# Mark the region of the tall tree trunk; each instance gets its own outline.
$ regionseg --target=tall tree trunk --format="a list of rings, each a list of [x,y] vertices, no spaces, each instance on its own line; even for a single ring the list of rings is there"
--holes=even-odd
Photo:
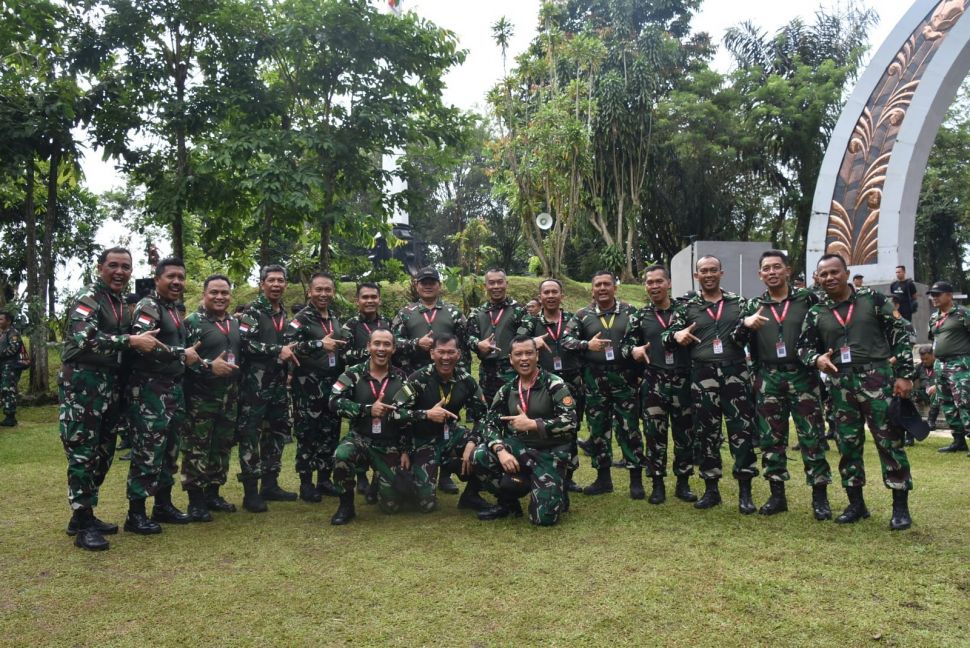
[[[32,361],[28,382],[30,393],[46,393],[48,381],[47,374],[47,357],[45,315],[45,300],[41,286],[46,287],[46,276],[41,283],[41,261],[38,252],[38,235],[34,200],[35,178],[34,160],[32,156],[27,163],[26,176],[25,214],[27,263],[27,290],[28,314],[32,328],[29,336]]]
[[[260,238],[259,261],[261,268],[274,262],[271,256],[271,251],[270,246],[272,234],[273,212],[273,203],[268,203],[263,210],[263,217],[260,229]]]
[[[330,248],[332,236],[332,224],[329,220],[325,219],[320,223],[320,250],[319,254],[320,264],[320,269],[325,272],[330,272],[331,260]]]

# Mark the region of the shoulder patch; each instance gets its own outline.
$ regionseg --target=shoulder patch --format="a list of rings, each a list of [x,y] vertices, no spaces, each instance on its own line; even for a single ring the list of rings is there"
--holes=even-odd
[[[568,406],[572,406],[576,403],[571,395],[566,395],[563,399],[562,403]]]

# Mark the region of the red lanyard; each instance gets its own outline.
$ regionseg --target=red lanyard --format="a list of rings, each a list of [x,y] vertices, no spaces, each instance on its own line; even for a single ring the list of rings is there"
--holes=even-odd
[[[490,320],[493,327],[497,327],[498,324],[504,314],[505,308],[504,306],[499,312],[497,316],[493,319],[490,313],[488,316]]]
[[[120,328],[123,324],[122,319],[123,307],[119,303],[119,307],[116,311],[115,307],[114,302],[109,294],[108,299],[109,306],[111,307],[112,312],[116,318],[116,323]]]
[[[224,335],[228,337],[230,333],[230,323],[228,319],[221,321],[214,321],[215,324]],[[224,321],[225,325],[224,329],[222,325]]]
[[[381,387],[379,392],[373,385],[378,382],[376,380],[368,379],[368,384],[371,390],[375,400],[375,402],[380,402],[382,399],[389,381],[389,375],[380,382]]]
[[[833,314],[839,323],[843,328],[847,328],[851,321],[853,315],[854,309],[854,303],[851,303],[845,318],[844,320],[835,308],[831,309]]]
[[[771,311],[775,319],[780,326],[783,323],[787,316],[791,302],[789,299],[785,304],[781,316],[779,316],[773,304],[770,307]]]
[[[280,311],[279,319],[278,321],[275,315],[271,314],[271,319],[273,323],[275,331],[278,333],[282,332],[285,322],[285,312]]]
[[[669,327],[672,320],[672,314],[666,322],[663,319],[659,311],[655,311],[656,318],[659,322],[665,331]]]
[[[719,303],[717,312],[716,316],[712,311],[710,307],[706,308],[706,311],[709,315],[715,322],[719,321],[722,315],[724,303],[723,299],[719,301]]]
[[[365,322],[361,321],[361,325],[364,327],[368,334],[372,333],[372,330]]]
[[[526,391],[523,393],[521,378],[520,378],[518,386],[518,393],[520,405],[520,410],[522,414],[528,414],[528,406],[532,389],[535,383],[535,379]]]
[[[320,324],[323,331],[325,335],[332,335],[334,330],[334,326],[333,322],[330,317],[326,319],[319,317]],[[329,331],[328,328],[328,323],[329,325]]]
[[[174,309],[166,307],[166,309],[169,313],[173,320],[177,329],[180,329],[182,323],[180,318],[177,312],[177,309]]]
[[[547,324],[545,327],[548,333],[553,340],[557,342],[561,334],[563,315],[561,309],[559,313],[559,318],[557,324],[556,332],[554,335],[552,329]]]
[[[937,330],[941,328],[941,327],[945,322],[948,318],[951,311],[949,311],[934,325],[934,330]]]
[[[438,308],[436,307],[431,310],[433,314],[429,318],[427,311],[423,312],[422,314],[427,324],[428,324],[430,328],[435,320],[438,313]]]

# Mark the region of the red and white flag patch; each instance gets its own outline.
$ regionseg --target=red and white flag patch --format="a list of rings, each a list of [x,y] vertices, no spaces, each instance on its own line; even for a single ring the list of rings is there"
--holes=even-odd
[[[245,333],[249,332],[250,328],[250,327],[247,323],[241,322],[240,321],[239,328],[240,332]]]
[[[336,393],[342,392],[346,387],[343,383],[338,380],[334,384],[332,388],[332,391]]]
[[[152,325],[153,321],[149,316],[145,314],[141,314],[138,318],[137,322],[143,325],[148,326]]]
[[[300,329],[302,325],[300,321],[296,319],[294,319],[290,322],[290,326],[296,329]]]
[[[76,308],[75,312],[86,318],[86,317],[90,316],[94,309],[82,303],[79,303]]]

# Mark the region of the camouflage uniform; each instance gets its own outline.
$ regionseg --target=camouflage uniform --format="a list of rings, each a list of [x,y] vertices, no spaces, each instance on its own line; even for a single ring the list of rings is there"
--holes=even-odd
[[[771,481],[788,481],[787,456],[790,416],[794,422],[807,483],[811,485],[831,484],[831,471],[825,456],[824,438],[825,432],[818,371],[803,365],[797,358],[796,350],[802,322],[810,308],[819,302],[817,296],[810,289],[789,289],[789,295],[780,302],[773,300],[767,290],[761,297],[748,301],[740,319],[753,315],[762,307],[762,315],[769,320],[757,331],[746,328],[740,320],[734,335],[737,343],[749,346],[755,370],[756,425],[758,429],[765,478]]]
[[[188,346],[201,341],[198,353],[203,362],[188,368],[185,380],[185,395],[188,420],[182,439],[182,452],[181,481],[185,491],[194,488],[205,490],[212,486],[220,486],[226,483],[231,450],[234,444],[239,380],[238,371],[227,377],[214,376],[209,363],[225,352],[227,361],[237,365],[240,357],[240,321],[229,313],[220,321],[202,307],[185,319]]]
[[[754,426],[754,407],[750,390],[750,378],[743,347],[734,340],[732,334],[745,307],[745,300],[736,294],[722,290],[722,299],[715,303],[705,301],[700,294],[696,294],[677,306],[672,322],[661,336],[667,351],[675,351],[679,347],[673,335],[696,322],[693,335],[701,340],[691,345],[691,388],[694,411],[695,457],[700,476],[706,480],[722,478],[721,448],[723,441],[721,422],[723,416],[728,433],[729,448],[734,461],[731,474],[738,480],[749,480],[758,474],[753,446]],[[719,353],[716,344],[721,346]]]
[[[398,413],[379,419],[371,418],[369,407],[381,397],[382,402],[389,403],[392,395],[398,393],[404,385],[404,375],[399,368],[391,367],[383,382],[370,376],[369,361],[350,368],[335,381],[332,388],[330,403],[331,410],[350,421],[350,430],[338,445],[334,455],[333,483],[339,494],[353,493],[358,469],[370,465],[375,471],[378,484],[378,504],[384,513],[398,512],[402,505],[401,495],[393,487],[396,469],[400,462],[401,454],[407,452],[411,445],[409,435],[400,422]]]
[[[22,344],[22,339],[19,332],[12,325],[0,334],[0,403],[3,409],[3,413],[10,417],[15,416],[18,394],[17,390],[22,369],[20,365],[20,351]]]
[[[514,378],[515,374],[508,359],[512,340],[527,313],[522,305],[509,297],[500,303],[489,302],[473,310],[469,316],[467,324],[468,334],[468,349],[480,358],[479,372],[479,383],[488,402],[505,382]],[[477,350],[479,342],[486,339],[494,335],[495,350],[483,355]]]
[[[647,474],[651,477],[666,477],[668,420],[674,443],[673,473],[678,476],[689,476],[693,474],[693,441],[690,372],[690,352],[682,347],[668,352],[664,347],[661,338],[663,331],[672,323],[673,309],[661,310],[651,303],[631,315],[628,329],[621,348],[622,356],[632,362],[633,347],[649,343],[648,361],[643,370],[643,378],[639,396],[647,449]]]
[[[920,404],[926,405],[928,409],[927,418],[927,422],[934,426],[939,415],[941,406],[937,394],[929,395],[928,388],[937,384],[936,379],[937,373],[934,366],[928,367],[921,362],[917,362],[916,367],[916,373],[917,383],[913,393],[913,399]]]
[[[391,323],[378,314],[374,319],[364,320],[359,313],[345,321],[343,325],[344,332],[341,337],[349,341],[343,349],[345,365],[349,367],[369,360],[370,354],[368,346],[371,332],[378,329],[391,330]],[[399,362],[396,354],[392,357],[395,364]]]
[[[343,330],[333,311],[328,311],[329,319],[325,320],[313,306],[309,305],[297,314],[287,327],[284,340],[286,344],[297,342],[295,349],[301,366],[294,368],[292,385],[295,419],[294,428],[297,440],[296,472],[302,476],[311,474],[315,471],[329,471],[333,469],[334,461],[333,456],[339,436],[340,420],[328,407],[334,381],[345,368],[341,350],[329,352],[323,349],[322,340],[331,331],[333,338],[341,339]]]
[[[412,444],[409,455],[417,491],[419,508],[430,511],[435,505],[435,491],[439,466],[444,461],[461,458],[465,445],[470,442],[478,444],[481,440],[476,432],[487,412],[487,405],[479,385],[469,373],[457,366],[450,380],[443,381],[432,364],[412,374],[393,398],[398,408],[395,417],[404,425],[409,425]],[[464,407],[466,411],[466,422],[472,423],[471,429],[460,425],[459,420],[452,420],[446,423],[437,423],[427,419],[426,410],[433,408],[441,400],[445,401],[443,407],[457,416]]]
[[[933,343],[936,360],[934,365],[936,378],[938,400],[955,442],[964,438],[970,431],[970,310],[963,306],[954,305],[946,315],[938,310],[931,316],[929,327],[929,336]]]
[[[868,423],[879,454],[884,484],[891,489],[910,490],[912,486],[909,463],[903,445],[903,435],[888,422],[888,407],[893,394],[894,368],[887,359],[896,356],[895,373],[900,377],[911,379],[915,376],[910,343],[904,320],[894,317],[892,304],[886,297],[867,288],[855,289],[851,287],[848,301],[837,304],[827,296],[818,304],[810,308],[804,321],[797,346],[799,358],[808,368],[815,368],[818,357],[829,349],[835,350],[832,359],[838,368],[838,373],[830,377],[835,417],[837,421],[837,438],[841,457],[839,469],[844,487],[861,487],[866,483],[863,459],[864,423]],[[848,346],[850,356],[842,360],[842,346]]]
[[[568,321],[562,334],[562,347],[576,352],[584,368],[583,373],[586,414],[589,426],[592,462],[593,468],[602,469],[611,467],[610,445],[614,420],[619,424],[617,440],[629,469],[638,470],[647,465],[637,414],[637,375],[630,362],[621,356],[621,346],[634,310],[629,304],[617,301],[611,310],[602,312],[595,303],[581,309]],[[606,351],[590,351],[588,342],[598,333],[612,344]]]
[[[62,351],[62,365],[58,378],[59,403],[59,432],[67,458],[68,499],[72,510],[97,506],[99,489],[112,463],[116,444],[115,426],[119,418],[120,381],[118,376],[122,363],[122,353],[129,348],[127,332],[130,322],[124,302],[100,279],[82,292],[76,305],[70,310],[68,328]]]
[[[436,305],[431,309],[419,301],[410,304],[400,310],[394,319],[391,327],[395,337],[396,351],[394,355],[407,375],[432,363],[429,352],[422,350],[415,342],[428,333],[448,333],[456,336],[462,355],[462,363],[466,366],[470,359],[467,346],[468,339],[466,319],[454,304],[446,303],[439,299]]]
[[[146,355],[135,351],[132,355],[130,380],[127,386],[129,402],[128,417],[132,427],[132,446],[127,488],[128,500],[142,500],[174,485],[173,477],[176,472],[180,440],[186,421],[183,381],[185,366],[186,329],[175,303],[166,301],[154,293],[139,301],[132,315],[131,333],[135,334],[158,329],[157,339],[168,348],[156,347]]]
[[[274,313],[271,303],[264,295],[259,295],[239,317],[242,362],[239,390],[240,395],[237,422],[237,436],[239,444],[240,481],[279,475],[284,445],[290,429],[286,366],[278,360],[284,341],[284,330],[286,326],[286,311],[282,303],[279,311]]]
[[[489,491],[501,499],[500,482],[504,473],[494,448],[501,443],[518,461],[521,469],[529,474],[531,485],[529,517],[533,524],[547,526],[556,524],[566,504],[565,481],[576,437],[576,419],[573,398],[562,379],[540,369],[532,387],[522,402],[518,376],[502,386],[496,395],[485,421],[485,442],[476,447],[473,458],[475,472]],[[521,412],[538,421],[538,431],[526,433],[518,432],[500,418]]]

